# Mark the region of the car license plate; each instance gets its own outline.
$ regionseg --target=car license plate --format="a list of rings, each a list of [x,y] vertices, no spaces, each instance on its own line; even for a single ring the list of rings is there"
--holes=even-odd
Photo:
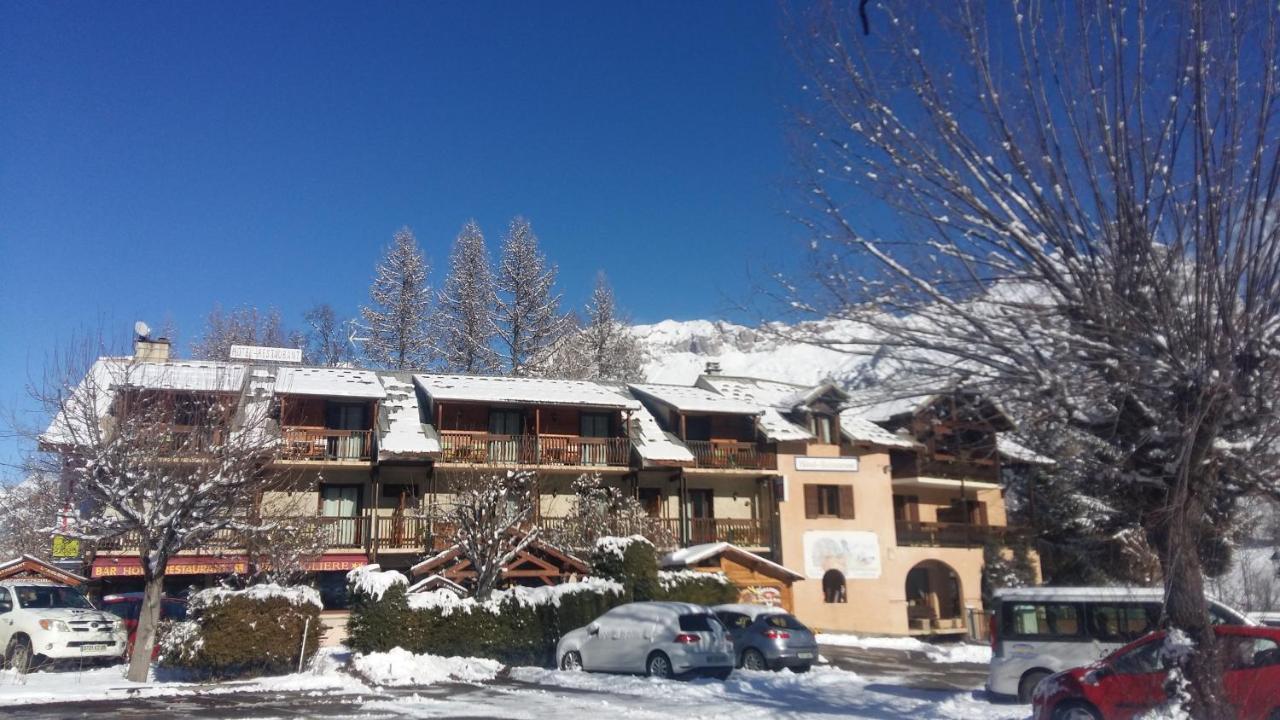
[[[728,656],[725,654],[717,653],[708,654],[707,659],[708,663],[728,663]]]
[[[86,644],[80,646],[80,652],[93,652],[107,650],[112,647],[112,643],[96,643],[94,644]]]
[[[813,659],[813,653],[809,652],[799,652],[796,656],[800,659]]]

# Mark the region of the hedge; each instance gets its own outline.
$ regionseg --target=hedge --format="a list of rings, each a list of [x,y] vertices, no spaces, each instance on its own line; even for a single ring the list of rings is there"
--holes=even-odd
[[[296,671],[301,650],[304,663],[316,654],[323,628],[320,622],[321,602],[315,590],[305,587],[285,588],[275,585],[261,585],[238,591],[218,589],[201,591],[190,599],[187,621],[166,624],[161,634],[159,666],[184,670],[199,678],[225,679],[285,674]],[[304,629],[306,634],[305,649],[303,645]]]
[[[690,571],[658,572],[652,546],[645,540],[604,538],[593,556],[593,569],[597,576],[581,581],[533,589],[518,587],[496,592],[486,601],[458,597],[447,590],[407,595],[407,578],[395,571],[382,572],[375,564],[355,569],[348,576],[352,601],[347,646],[359,653],[386,652],[398,646],[413,653],[491,658],[509,665],[556,665],[555,648],[560,638],[570,630],[587,625],[609,609],[634,600],[665,600],[711,605],[736,601],[739,589],[721,574]]]

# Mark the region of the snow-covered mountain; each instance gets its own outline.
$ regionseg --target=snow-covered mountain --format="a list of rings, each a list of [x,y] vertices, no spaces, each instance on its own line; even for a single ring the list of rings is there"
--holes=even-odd
[[[666,320],[655,324],[633,326],[632,330],[648,354],[644,369],[650,382],[690,384],[703,372],[708,362],[719,362],[722,374],[758,377],[804,384],[813,384],[828,377],[856,385],[856,379],[866,373],[872,361],[864,356],[781,339],[774,334],[739,325],[701,320],[678,321]],[[815,326],[820,333],[836,339],[841,328],[831,325],[826,327]]]

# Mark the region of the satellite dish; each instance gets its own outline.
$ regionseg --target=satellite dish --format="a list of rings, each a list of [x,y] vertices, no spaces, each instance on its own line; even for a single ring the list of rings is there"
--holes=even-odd
[[[152,331],[148,324],[141,320],[135,322],[134,329],[138,338],[143,339],[148,339]]]

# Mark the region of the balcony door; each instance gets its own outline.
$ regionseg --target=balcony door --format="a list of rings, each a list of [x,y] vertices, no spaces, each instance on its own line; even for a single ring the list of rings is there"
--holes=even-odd
[[[714,502],[714,494],[712,489],[691,489],[687,491],[690,523],[690,539],[696,543],[706,543],[715,541]]]
[[[581,463],[585,465],[603,465],[608,464],[608,442],[592,442],[586,438],[609,438],[610,418],[608,414],[602,413],[581,413],[580,418],[580,435],[583,439],[579,445]]]
[[[321,489],[321,516],[334,519],[326,521],[330,526],[329,536],[331,545],[352,547],[360,544],[358,515],[361,487],[352,485],[323,485]]]
[[[519,439],[522,433],[523,416],[519,410],[490,410],[489,417],[489,432],[491,437],[487,445],[487,453],[489,462],[510,463],[515,463],[519,461],[518,453]]]
[[[348,431],[348,433],[336,433],[327,439],[327,451],[329,456],[341,459],[358,459],[367,457],[367,450],[365,446],[368,436],[366,432],[370,428],[368,403],[351,403],[329,402],[326,406],[326,428],[330,430]]]

